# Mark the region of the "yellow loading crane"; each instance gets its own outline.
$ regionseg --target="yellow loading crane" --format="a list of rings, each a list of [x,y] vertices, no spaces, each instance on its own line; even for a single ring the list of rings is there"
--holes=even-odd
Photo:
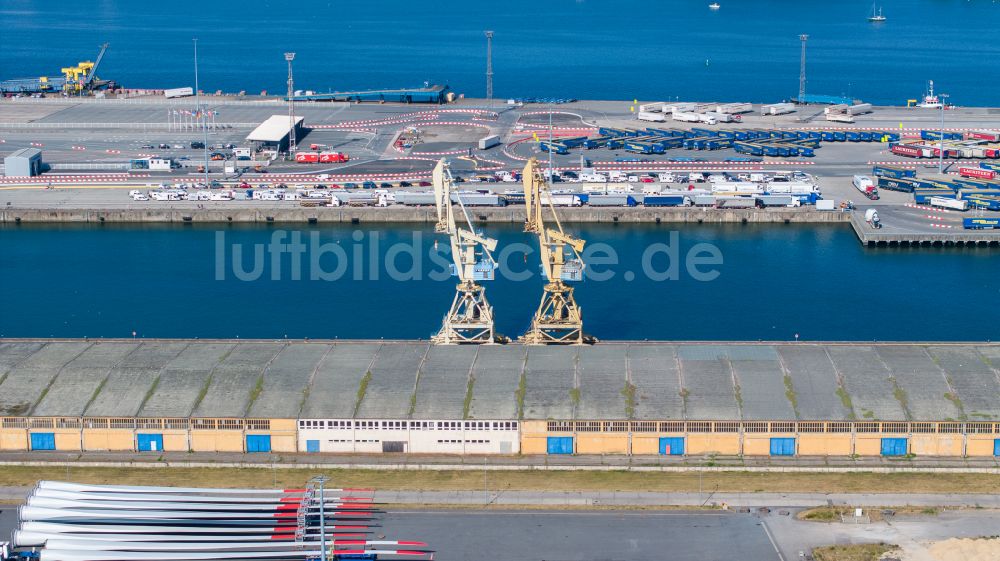
[[[583,332],[582,313],[573,296],[573,289],[565,282],[582,281],[584,265],[581,253],[585,244],[584,240],[572,237],[564,232],[552,201],[552,195],[536,160],[532,157],[523,171],[523,184],[527,217],[524,231],[536,234],[539,238],[542,266],[547,280],[540,305],[533,318],[531,327],[519,340],[525,344],[582,344],[586,342]],[[547,227],[544,216],[546,205],[555,228]]]
[[[494,280],[497,264],[492,255],[498,241],[476,233],[460,196],[455,197],[454,183],[448,163],[443,157],[434,168],[432,176],[438,220],[435,231],[449,236],[453,263],[451,273],[460,279],[451,308],[444,318],[441,330],[430,340],[436,344],[490,344],[507,340],[495,333],[493,308],[486,299],[484,287],[476,282]],[[454,201],[461,209],[467,228],[456,226]]]

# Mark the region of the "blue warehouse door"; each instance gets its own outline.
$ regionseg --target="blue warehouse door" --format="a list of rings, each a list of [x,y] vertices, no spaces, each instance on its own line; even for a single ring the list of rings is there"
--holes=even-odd
[[[881,438],[881,455],[886,456],[903,456],[907,454],[907,438]]]
[[[310,453],[318,453],[320,450],[320,444],[319,440],[306,440],[306,451]]]
[[[573,454],[573,437],[547,437],[547,454]]]
[[[1000,456],[1000,439],[995,439],[994,442],[994,456]]]
[[[770,455],[775,456],[791,456],[795,455],[795,438],[770,438]]]
[[[684,437],[661,437],[659,440],[659,455],[682,455],[685,453],[684,448]]]
[[[246,451],[249,453],[267,453],[271,452],[271,435],[246,435]]]
[[[139,452],[150,451],[163,451],[163,434],[137,434],[137,447]]]
[[[30,433],[31,445],[30,449],[34,451],[37,450],[56,450],[54,433]]]

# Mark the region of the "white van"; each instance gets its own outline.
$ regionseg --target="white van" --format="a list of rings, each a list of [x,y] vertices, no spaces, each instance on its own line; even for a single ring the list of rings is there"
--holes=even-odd
[[[660,183],[672,183],[677,181],[677,179],[673,173],[668,172],[664,173],[658,173],[658,179]]]

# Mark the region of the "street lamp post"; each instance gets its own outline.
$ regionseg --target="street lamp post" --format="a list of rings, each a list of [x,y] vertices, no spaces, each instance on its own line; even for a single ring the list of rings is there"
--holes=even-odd
[[[947,98],[950,96],[947,94],[939,94],[941,108],[940,119],[939,154],[939,174],[943,174],[944,164],[944,114]]]
[[[294,88],[292,64],[296,53],[292,52],[285,52],[284,57],[288,65],[288,77],[287,81],[288,93],[287,92],[288,100],[289,121],[290,127],[288,149],[288,155],[292,158],[296,148],[297,141],[295,131],[294,104]]]
[[[204,112],[201,105],[200,98],[199,78],[198,67],[198,38],[193,38],[194,48],[195,84],[196,106],[196,114],[202,127],[203,133],[204,176],[205,187],[209,187],[208,152],[208,141],[207,128],[204,119]]]
[[[329,477],[321,475],[311,479],[311,482],[318,486],[319,492],[320,517],[321,547],[321,561],[327,561],[327,554],[325,524],[325,509],[324,486],[327,481],[329,481]]]

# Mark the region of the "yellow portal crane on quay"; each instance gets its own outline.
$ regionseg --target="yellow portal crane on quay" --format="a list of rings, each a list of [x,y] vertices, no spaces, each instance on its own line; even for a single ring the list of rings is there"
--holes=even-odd
[[[535,314],[530,328],[519,340],[525,344],[583,344],[585,340],[582,322],[582,313],[573,296],[573,288],[565,283],[582,280],[584,265],[581,253],[586,241],[570,236],[564,232],[554,206],[551,192],[536,159],[531,158],[522,173],[527,217],[524,231],[536,234],[539,239],[542,267],[547,280],[540,305]],[[547,227],[544,216],[547,205],[555,228]]]
[[[460,278],[450,310],[444,318],[441,330],[430,340],[436,344],[490,344],[507,339],[495,334],[493,309],[486,299],[484,287],[476,282],[494,280],[497,264],[492,255],[498,241],[476,233],[462,201],[461,195],[454,192],[454,184],[448,163],[443,157],[434,168],[432,177],[438,221],[434,230],[449,236],[452,261],[452,274]],[[466,228],[457,226],[455,217],[454,202],[461,208]]]

